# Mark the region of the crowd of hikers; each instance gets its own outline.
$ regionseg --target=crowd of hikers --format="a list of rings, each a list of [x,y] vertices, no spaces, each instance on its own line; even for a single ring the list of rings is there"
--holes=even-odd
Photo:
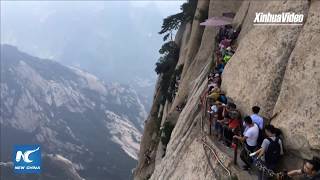
[[[278,165],[284,152],[283,145],[283,137],[280,129],[277,128],[267,122],[265,122],[263,117],[259,115],[260,110],[260,106],[252,106],[252,115],[243,117],[242,116],[235,103],[229,102],[225,94],[220,88],[222,80],[221,76],[225,66],[228,63],[235,51],[234,43],[238,36],[240,29],[236,30],[230,25],[226,25],[220,29],[216,38],[217,44],[215,48],[215,57],[217,58],[215,66],[208,76],[208,88],[205,95],[206,99],[206,105],[209,116],[209,134],[215,136],[218,141],[222,141],[229,149],[242,143],[242,149],[240,154],[240,158],[244,163],[243,169],[248,170],[259,165],[258,170],[258,180],[268,179],[276,173],[274,172],[279,172]],[[315,157],[310,160],[306,160],[302,169],[290,171],[286,173],[277,173],[281,175],[282,179],[289,179],[294,176],[302,174],[304,179],[316,180],[320,179],[320,159]]]

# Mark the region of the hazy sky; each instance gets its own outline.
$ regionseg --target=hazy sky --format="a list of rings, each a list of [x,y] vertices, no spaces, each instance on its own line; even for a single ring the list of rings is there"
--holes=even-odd
[[[10,32],[7,32],[6,26],[10,24],[16,24],[21,23],[21,21],[27,20],[30,26],[34,23],[44,23],[49,17],[54,15],[58,11],[56,10],[67,9],[75,14],[79,14],[89,10],[93,13],[96,13],[105,9],[109,7],[113,7],[118,8],[122,6],[128,6],[133,8],[131,9],[141,10],[152,7],[156,13],[160,13],[163,18],[180,11],[180,6],[184,1],[180,0],[176,1],[171,0],[161,1],[149,1],[145,0],[135,1],[133,0],[123,1],[72,1],[29,1],[0,1],[1,5],[1,36],[10,35]],[[0,42],[8,42],[8,37],[2,37]],[[39,21],[31,21],[36,19]],[[71,17],[65,17],[66,19]],[[159,23],[159,28],[161,25]],[[30,17],[34,18],[33,20]]]
[[[109,81],[132,81],[132,78],[155,78],[154,67],[159,55],[158,51],[163,43],[162,36],[157,33],[161,30],[162,20],[168,16],[180,12],[180,6],[186,1],[170,1],[165,1],[13,1],[1,1],[1,43],[6,43],[16,46],[21,50],[35,56],[57,60],[66,65],[77,66]],[[124,69],[127,70],[120,75],[116,74]]]

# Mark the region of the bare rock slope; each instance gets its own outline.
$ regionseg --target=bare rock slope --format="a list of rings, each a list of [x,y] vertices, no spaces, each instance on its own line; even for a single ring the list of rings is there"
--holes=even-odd
[[[223,12],[236,12],[233,25],[242,29],[237,42],[237,50],[224,70],[222,88],[226,93],[239,107],[243,114],[251,114],[250,110],[253,105],[259,105],[262,110],[262,115],[268,119],[277,114],[271,123],[280,128],[284,132],[286,153],[299,159],[309,158],[313,155],[320,155],[320,119],[318,111],[320,107],[320,63],[319,59],[320,39],[320,1],[313,0],[289,1],[213,1],[199,1],[196,14],[201,10],[207,10],[209,17],[222,15]],[[176,41],[180,43],[181,51],[178,65],[183,64],[184,66],[177,96],[172,103],[167,101],[164,106],[160,102],[161,93],[159,89],[160,75],[154,98],[154,104],[145,125],[145,129],[140,148],[139,163],[135,170],[135,179],[221,179],[223,172],[219,170],[219,165],[215,162],[211,168],[207,162],[206,155],[201,143],[201,110],[199,106],[199,99],[206,88],[206,77],[211,68],[213,47],[217,30],[211,27],[202,28],[196,18],[192,23],[187,23],[183,32],[179,31]],[[304,14],[304,26],[254,26],[253,22],[256,12],[270,12],[274,13],[289,12]],[[175,124],[164,158],[158,152],[162,151],[158,124],[163,124],[166,120]],[[250,179],[242,177],[242,172],[230,165],[230,157],[225,153],[217,148],[217,152],[225,165],[240,179]],[[182,103],[187,103],[181,113],[175,112],[175,107]],[[146,150],[150,151],[151,162],[145,163]],[[288,157],[285,162],[289,164],[296,161]],[[215,174],[209,169],[215,169]]]

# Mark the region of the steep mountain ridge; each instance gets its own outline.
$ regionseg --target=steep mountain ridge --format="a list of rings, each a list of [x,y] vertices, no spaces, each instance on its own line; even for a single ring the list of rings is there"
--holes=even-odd
[[[320,106],[320,83],[320,63],[315,59],[320,57],[319,52],[320,47],[318,42],[320,35],[320,2],[315,0],[289,1],[215,1],[199,1],[194,21],[181,26],[185,31],[180,31],[175,40],[180,46],[180,56],[177,65],[184,65],[177,95],[172,103],[167,101],[163,106],[160,102],[161,98],[160,86],[161,78],[160,74],[155,93],[153,105],[147,121],[142,139],[138,165],[135,171],[135,179],[222,179],[225,172],[221,171],[216,160],[213,165],[214,172],[210,171],[211,165],[207,163],[207,158],[205,152],[202,148],[200,128],[202,114],[199,106],[200,98],[207,86],[206,78],[212,66],[213,47],[218,29],[211,27],[201,27],[197,18],[197,14],[204,10],[208,12],[208,17],[221,16],[223,12],[232,12],[237,13],[232,24],[236,27],[241,26],[241,30],[237,43],[237,49],[224,71],[222,77],[223,81],[222,88],[226,93],[239,107],[243,114],[250,114],[252,105],[259,105],[262,110],[262,115],[268,119],[272,116],[279,114],[272,120],[272,124],[281,129],[285,137],[285,148],[287,152],[284,161],[284,166],[291,168],[299,163],[302,158],[309,158],[314,155],[320,155],[319,114],[317,110]],[[292,12],[304,14],[305,21],[303,26],[254,26],[253,22],[256,12],[271,12],[275,13]],[[159,115],[161,119],[161,126],[166,121],[174,123],[175,127],[172,133],[163,157],[163,145],[160,140]],[[212,144],[227,167],[240,179],[250,179],[255,177],[249,177],[240,170],[231,165],[231,158],[225,151],[220,149],[216,144]],[[185,103],[185,107],[180,113],[176,111],[176,106]],[[151,157],[150,163],[145,163],[146,155]]]
[[[7,45],[1,45],[1,117],[0,121],[1,129],[1,162],[7,163],[11,161],[12,146],[16,144],[41,144],[42,152],[46,163],[43,167],[50,167],[48,164],[58,168],[68,167],[73,178],[77,176],[87,179],[126,179],[130,177],[131,169],[135,166],[141,136],[143,121],[146,115],[145,109],[134,90],[126,86],[115,84],[106,85],[94,76],[77,68],[65,67],[54,61],[40,59],[21,52],[17,48]],[[51,173],[56,169],[46,168],[41,176],[30,177],[33,179],[40,179],[57,175],[58,180],[60,174]],[[19,178],[11,173],[6,173],[5,179]]]

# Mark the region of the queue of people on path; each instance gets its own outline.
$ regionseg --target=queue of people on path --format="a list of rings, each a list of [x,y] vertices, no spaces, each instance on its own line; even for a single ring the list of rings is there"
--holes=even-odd
[[[218,43],[217,47],[215,47],[215,57],[217,58],[215,68],[216,68],[216,72],[221,74],[223,71],[225,66],[229,61],[235,52],[236,49],[234,44],[240,32],[240,28],[239,27],[236,31],[231,25],[227,25],[219,29],[219,32],[216,38],[216,40]]]
[[[278,165],[284,153],[283,146],[283,140],[281,130],[270,124],[267,124],[259,114],[260,110],[260,106],[252,106],[252,114],[243,118],[235,103],[229,102],[224,92],[220,88],[222,80],[221,76],[225,66],[229,61],[233,54],[235,49],[233,45],[239,33],[232,28],[232,26],[225,26],[219,30],[219,33],[216,39],[218,41],[216,55],[217,59],[214,70],[208,75],[208,89],[205,95],[209,116],[209,134],[215,136],[218,141],[222,141],[229,149],[240,141],[243,146],[240,156],[245,165],[243,167],[244,170],[250,170],[258,161],[264,168],[259,169],[258,178],[260,180],[268,179],[269,177],[265,170],[276,172],[278,171]],[[302,169],[290,171],[286,174],[286,177],[292,177],[296,175],[303,175],[309,179],[315,180],[319,179],[319,165],[320,163],[319,158],[315,157],[311,160],[307,160]]]
[[[265,123],[262,117],[257,112],[257,106],[252,107],[253,115],[244,117],[242,123],[241,115],[239,111],[234,103],[229,103],[225,105],[218,101],[214,107],[215,108],[210,107],[211,124],[213,130],[212,135],[214,135],[228,147],[237,140],[243,143],[243,148],[241,152],[240,157],[244,163],[243,170],[251,170],[257,161],[260,161],[267,170],[271,170],[273,172],[279,172],[279,167],[276,166],[281,162],[281,158],[284,154],[282,131],[270,124],[264,125]],[[302,175],[303,179],[314,180],[320,180],[320,158],[315,157],[311,160],[306,160],[303,168],[298,170],[289,171],[287,174],[288,180],[291,177],[298,175]],[[265,173],[263,169],[262,170],[258,169],[258,180],[265,180],[269,178],[269,175]],[[261,142],[259,144],[259,136],[263,137]]]

